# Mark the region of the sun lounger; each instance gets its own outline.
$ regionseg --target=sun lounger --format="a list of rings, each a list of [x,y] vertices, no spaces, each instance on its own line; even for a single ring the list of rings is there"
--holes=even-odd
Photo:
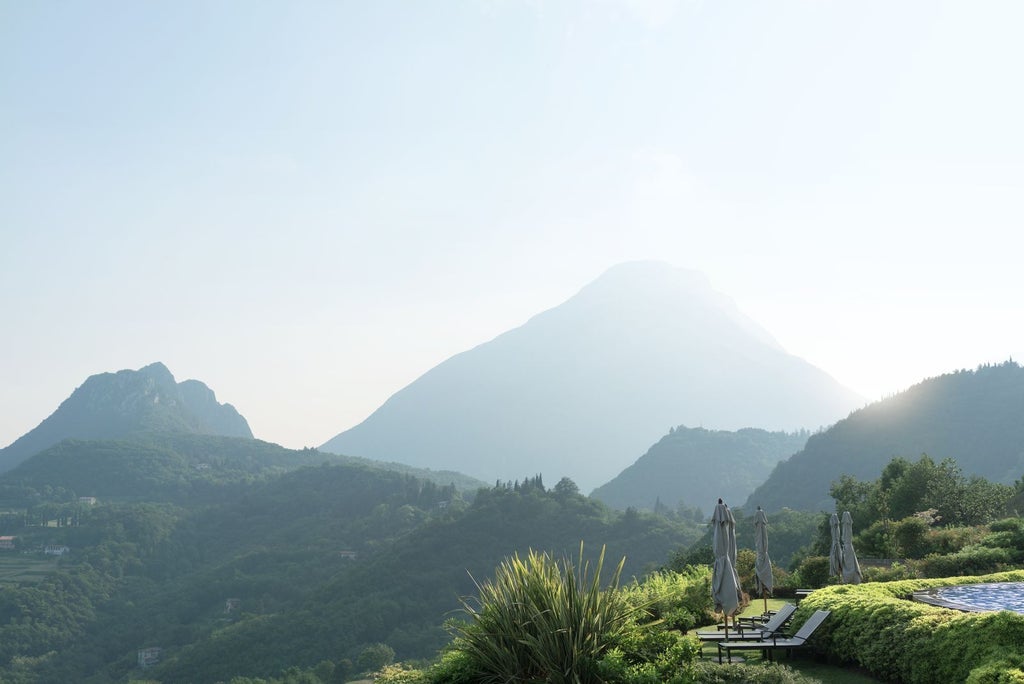
[[[709,631],[699,631],[695,634],[701,641],[708,642],[731,640],[760,640],[780,633],[796,609],[795,605],[786,603],[763,625],[751,626],[747,625],[736,631],[729,631],[727,635],[721,630],[713,632]]]
[[[795,592],[795,599],[798,604],[803,598],[813,593],[814,589],[797,589]]]
[[[793,637],[774,636],[759,640],[731,640],[718,642],[719,658],[721,663],[723,650],[727,659],[731,660],[731,650],[760,650],[765,653],[768,660],[772,659],[773,650],[778,649],[791,650],[803,646],[821,624],[829,615],[831,611],[819,610],[814,613],[801,627]]]
[[[776,615],[777,611],[772,610],[758,615],[740,616],[736,619],[741,628],[745,627],[764,628],[772,619]],[[782,626],[788,622],[789,618],[796,609],[796,604],[783,604],[783,609],[788,610],[786,618]]]

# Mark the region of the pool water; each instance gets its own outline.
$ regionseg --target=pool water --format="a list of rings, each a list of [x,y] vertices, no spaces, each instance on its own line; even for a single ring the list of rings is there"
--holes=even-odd
[[[1007,610],[1024,614],[1024,582],[973,584],[936,588],[914,593],[915,600],[943,607],[973,612]]]

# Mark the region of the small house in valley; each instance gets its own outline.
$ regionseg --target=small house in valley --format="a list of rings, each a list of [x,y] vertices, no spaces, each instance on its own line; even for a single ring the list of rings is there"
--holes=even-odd
[[[150,647],[137,650],[137,662],[139,667],[144,668],[150,667],[159,663],[162,651],[162,647]]]

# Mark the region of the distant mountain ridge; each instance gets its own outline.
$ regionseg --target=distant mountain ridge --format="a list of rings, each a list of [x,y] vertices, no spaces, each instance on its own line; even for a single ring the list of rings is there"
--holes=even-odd
[[[775,430],[794,430],[831,424],[864,400],[806,361],[786,353],[767,331],[742,314],[728,297],[714,290],[702,274],[655,262],[633,262],[614,267],[569,300],[488,342],[443,362],[391,397],[366,420],[323,444],[321,450],[458,471],[486,481],[507,480],[542,473],[549,482],[569,475],[586,491],[610,479],[635,460],[640,450],[656,441],[670,424],[704,425],[718,429],[737,429],[752,426]]]
[[[822,433],[811,435],[804,449],[778,464],[766,481],[751,494],[743,508],[750,511],[757,504],[770,511],[788,507],[801,510],[830,511],[834,504],[828,493],[832,482],[845,473],[861,480],[875,480],[893,457],[900,456],[913,460],[925,453],[936,461],[953,457],[966,475],[978,475],[1007,485],[1024,476],[1024,369],[1012,361],[997,365],[982,366],[973,371],[962,370],[925,380],[901,393],[860,409]]]
[[[717,498],[738,504],[746,499],[756,487],[766,479],[776,464],[800,450],[806,443],[809,433],[805,431],[793,433],[773,432],[751,428],[734,431],[717,431],[679,426],[663,437],[635,462],[610,481],[593,491],[591,496],[620,511],[630,507],[642,510],[653,510],[656,501],[673,510],[681,503],[690,508],[697,507],[709,515]]]
[[[178,383],[166,366],[158,362],[136,370],[122,370],[115,373],[103,373],[91,376],[40,425],[0,451],[0,472],[9,470],[31,456],[66,439],[101,440],[119,439],[136,433],[153,432],[176,432],[215,435],[252,439],[253,435],[246,420],[229,404],[218,403],[213,391],[197,380],[188,380]]]

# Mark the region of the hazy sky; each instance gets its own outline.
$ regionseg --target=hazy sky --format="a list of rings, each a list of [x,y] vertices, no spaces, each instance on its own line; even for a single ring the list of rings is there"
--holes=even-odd
[[[479,344],[563,301],[617,262],[652,258],[700,271],[786,347],[873,400],[931,375],[1024,355],[1024,87],[1024,2],[1002,2],[760,2],[643,0],[529,1],[34,2],[0,0],[0,447],[37,425],[89,375],[163,361],[179,380],[199,378],[247,417],[256,436],[291,447],[316,446],[365,417],[389,396],[447,357]]]

